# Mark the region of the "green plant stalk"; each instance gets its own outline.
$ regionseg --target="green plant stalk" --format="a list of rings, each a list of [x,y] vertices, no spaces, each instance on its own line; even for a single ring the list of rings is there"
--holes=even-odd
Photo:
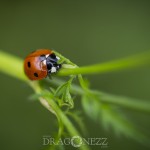
[[[133,56],[128,57],[123,59],[115,60],[109,62],[92,65],[83,67],[70,69],[71,68],[65,69],[62,68],[57,74],[57,75],[62,76],[74,75],[79,74],[90,74],[111,72],[114,71],[126,69],[140,66],[144,64],[150,63],[150,53],[149,52],[145,53],[144,53]],[[17,57],[4,52],[0,51],[0,71],[23,80],[25,80],[27,79],[23,71],[23,61],[19,58]],[[70,60],[66,59],[61,55],[59,53],[55,52],[56,54],[65,59],[65,61],[66,61],[71,64],[74,65]],[[12,67],[13,69],[13,70],[11,69]],[[5,67],[6,66],[8,67]]]
[[[90,74],[91,72],[96,73],[102,73],[111,71],[115,71],[123,69],[125,69],[138,66],[149,63],[150,61],[150,56],[149,52],[144,54],[137,55],[123,59],[113,61],[106,63],[89,66],[79,68],[69,69],[61,69],[58,75],[64,76],[69,75],[73,75],[77,74],[81,77],[79,74]],[[28,84],[37,92],[35,93],[41,94],[43,90],[41,88],[39,84],[39,82],[32,82],[28,80],[24,73],[23,68],[23,61],[20,59],[16,57],[6,53],[0,51],[0,71],[6,74],[17,78],[23,81],[28,81]],[[65,114],[64,114],[54,101],[53,99],[49,97],[44,96],[40,98],[40,100],[41,104],[50,111],[56,115],[60,124],[63,123],[66,129],[67,129],[71,136],[78,135],[80,136],[79,132],[76,129]],[[95,91],[95,94],[100,96],[101,100],[102,101],[111,104],[113,104],[133,109],[148,112],[150,112],[149,110],[150,106],[148,102],[141,107],[141,102],[135,101],[137,102],[133,103],[132,100],[118,98],[108,95],[104,93]],[[76,91],[77,93],[82,95],[86,89],[82,83],[82,78],[80,78],[80,84],[81,84],[84,89],[79,92],[80,88],[76,86],[72,86],[72,91]],[[88,149],[87,145],[79,147],[82,150],[88,150]],[[68,64],[75,65],[69,61],[64,58],[64,61],[70,63]],[[61,83],[56,80],[52,82],[55,84]],[[63,131],[60,128],[58,137],[60,137],[61,132]]]
[[[17,78],[24,81],[28,81],[25,75],[24,76],[23,67],[23,61],[20,59],[14,56],[12,56],[3,52],[0,52],[0,71],[4,73]],[[62,122],[72,137],[76,135],[80,136],[80,134],[73,125],[68,118],[61,110],[52,99],[45,97],[40,97],[40,101],[43,106],[50,111],[55,114],[60,124]],[[34,90],[37,94],[41,94],[42,90],[40,86],[39,85],[38,81],[34,81],[32,82],[28,82],[29,84]],[[89,150],[88,146],[86,145],[82,146],[81,145],[79,149],[84,150]],[[58,134],[58,138],[59,138],[62,131],[61,130],[63,129],[60,129]],[[10,67],[10,69],[9,70],[7,66],[6,68],[6,65]],[[5,64],[5,67],[3,67],[3,64]],[[8,58],[9,62],[7,60]]]
[[[43,98],[41,99],[46,101],[44,102],[48,102],[48,106],[47,103],[44,103],[44,106],[42,102],[42,104],[45,108],[49,108],[49,105],[53,111],[54,110],[56,116],[59,122],[59,123],[63,123],[66,128],[70,134],[71,136],[75,136],[77,135],[81,137],[80,133],[79,133],[73,125],[68,118],[60,108],[59,108],[50,95],[48,96],[44,96],[44,95],[40,98]],[[39,82],[34,81],[36,82],[32,83],[32,85],[31,85],[33,89],[34,89],[37,94],[41,94],[42,92],[42,90],[38,83]],[[82,150],[89,150],[88,146],[86,145],[82,145],[84,146],[80,146],[79,149]],[[60,135],[60,133],[58,136],[59,139]],[[59,132],[61,132],[60,129]]]
[[[0,72],[1,72],[14,77],[23,81],[25,81],[29,82],[29,84],[33,83],[29,81],[25,75],[23,69],[23,63],[22,59],[21,59],[17,57],[4,52],[0,51]],[[109,94],[102,92],[95,92],[98,93],[103,98],[102,101],[108,103],[110,103],[116,105],[134,110],[148,112],[150,112],[150,106],[149,102],[147,102],[143,104],[138,100],[134,101],[127,98],[125,99],[120,97],[120,99],[115,97],[114,99],[112,94],[111,97]],[[76,85],[72,85],[71,88],[74,93],[77,93],[81,95],[85,93],[84,92],[80,87]],[[141,61],[142,63],[142,59],[144,61],[142,64],[147,62],[148,60],[149,62],[149,53],[146,53],[142,54],[140,59]],[[64,81],[56,78],[53,80],[49,80],[49,82],[56,85],[60,85],[64,83]],[[136,58],[137,59],[141,56],[137,55]],[[130,61],[131,59],[133,57],[130,57]],[[119,62],[122,60],[118,60]],[[69,59],[68,62],[70,62]],[[136,61],[139,62],[141,62],[140,61]],[[78,69],[80,68],[75,68]],[[123,68],[126,69],[128,68]]]
[[[137,100],[137,99],[130,98],[121,96],[115,96],[110,94],[102,93],[100,94],[99,95],[99,96],[102,102],[115,105],[117,106],[121,106],[128,109],[139,111],[147,113],[150,113],[150,102]]]
[[[17,57],[10,54],[6,53],[2,51],[0,51],[0,72],[1,72],[14,77],[21,80],[26,81],[28,81],[27,77],[25,75],[23,69],[23,60]]]
[[[110,61],[105,63],[103,63],[92,65],[80,67],[67,69],[63,69],[58,72],[57,75],[62,76],[72,75],[83,74],[94,74],[98,73],[97,74],[110,72],[115,71],[126,69],[127,69],[140,66],[146,64],[150,63],[150,52],[139,54],[122,59]]]
[[[144,102],[140,100],[132,98],[125,97],[121,96],[117,96],[110,94],[100,91],[92,90],[95,94],[96,95],[100,97],[101,102],[110,104],[123,107],[129,109],[133,110],[140,111],[147,113],[150,113],[150,102],[144,101]],[[71,88],[72,93],[75,93],[79,95],[83,95],[85,93],[83,89],[80,87],[74,84],[73,85],[72,83]],[[53,80],[47,81],[54,85],[58,86],[65,83],[64,82],[64,81],[60,79],[56,78]]]

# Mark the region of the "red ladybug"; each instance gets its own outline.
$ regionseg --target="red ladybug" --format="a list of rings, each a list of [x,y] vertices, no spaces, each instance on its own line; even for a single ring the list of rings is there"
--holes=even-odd
[[[32,80],[38,80],[42,79],[46,77],[52,73],[55,73],[60,69],[61,65],[62,64],[57,64],[57,62],[59,59],[60,58],[56,56],[52,50],[46,49],[41,49],[37,50],[33,52],[26,57],[24,61],[24,69],[25,73],[31,81]]]

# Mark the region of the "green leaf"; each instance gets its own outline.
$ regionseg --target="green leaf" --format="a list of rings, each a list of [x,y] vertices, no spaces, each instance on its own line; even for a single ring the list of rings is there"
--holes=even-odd
[[[59,86],[56,90],[54,94],[54,96],[59,97],[60,96],[65,92],[68,85],[68,82],[65,83]]]
[[[146,136],[133,124],[131,122],[127,117],[125,117],[121,111],[116,111],[118,110],[117,108],[119,107],[112,107],[108,104],[106,103],[102,103],[102,102],[99,95],[99,98],[95,92],[96,91],[89,91],[92,93],[86,93],[86,91],[85,90],[85,95],[83,95],[82,100],[82,105],[86,114],[93,120],[96,122],[102,123],[105,129],[107,129],[112,128],[118,136],[119,135],[124,135],[127,137],[129,137],[143,144],[147,144],[148,146],[148,137]]]
[[[82,96],[82,105],[85,112],[92,120],[97,121],[98,120],[100,111],[99,112],[100,108],[100,104],[98,100],[93,97],[85,94],[85,95]]]
[[[70,89],[66,88],[66,91],[63,93],[62,98],[66,103],[68,103],[70,108],[73,108],[74,107],[74,103],[70,93]]]
[[[141,132],[140,131],[134,124],[132,124],[130,120],[121,113],[121,111],[117,111],[116,107],[115,109],[107,104],[102,104],[101,107],[101,116],[102,120],[100,119],[99,121],[103,124],[106,129],[109,129],[111,126],[113,130],[114,130],[116,134],[121,135],[121,134],[134,139],[139,142],[143,144],[147,144],[147,146],[150,146],[149,143],[149,138]]]
[[[55,94],[55,89],[51,87],[49,88],[51,93]]]
[[[71,77],[68,81],[57,88],[55,92],[54,96],[60,98],[61,101],[59,101],[59,104],[63,106],[64,105],[66,105],[70,107],[68,108],[73,108],[74,107],[74,103],[72,97],[70,93],[71,84],[74,77],[75,76]]]

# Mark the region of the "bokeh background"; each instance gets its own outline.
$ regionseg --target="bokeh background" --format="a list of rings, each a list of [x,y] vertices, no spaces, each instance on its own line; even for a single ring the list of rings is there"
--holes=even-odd
[[[0,49],[22,58],[35,49],[44,48],[53,48],[76,63],[80,66],[102,62],[127,56],[144,51],[150,50],[150,2],[147,0],[128,1],[130,0],[117,1],[85,0],[56,0],[38,1],[31,0],[24,1],[12,0],[14,1],[7,0],[5,1],[0,1]],[[42,135],[52,135],[53,132],[57,132],[57,125],[54,123],[55,117],[46,110],[37,102],[31,102],[28,98],[33,93],[32,89],[23,82],[0,73],[0,150],[10,150],[40,150],[43,148],[42,143]],[[150,86],[150,70],[147,66],[141,68],[118,72],[99,75],[86,76],[91,82],[91,88],[101,90],[110,93],[149,100],[150,96],[149,92]],[[113,131],[105,132],[101,125],[102,124],[96,124],[87,118],[85,121],[86,122],[90,137],[100,137],[104,136],[108,138],[109,146],[107,149],[149,149],[142,145],[141,145],[131,139],[123,137],[116,137]],[[134,118],[137,123],[143,130],[148,128],[150,124],[149,116],[144,114],[132,112],[127,112]],[[99,149],[99,147],[94,147],[91,149]],[[147,129],[146,132],[150,133]]]

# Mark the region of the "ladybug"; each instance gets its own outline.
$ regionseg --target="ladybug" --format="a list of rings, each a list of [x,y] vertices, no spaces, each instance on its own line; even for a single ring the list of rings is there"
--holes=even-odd
[[[45,78],[52,73],[56,73],[61,67],[61,64],[57,64],[57,62],[60,58],[56,56],[54,52],[52,50],[46,49],[41,49],[37,50],[33,52],[26,57],[24,61],[24,69],[25,73],[31,81],[32,80],[39,80]]]

